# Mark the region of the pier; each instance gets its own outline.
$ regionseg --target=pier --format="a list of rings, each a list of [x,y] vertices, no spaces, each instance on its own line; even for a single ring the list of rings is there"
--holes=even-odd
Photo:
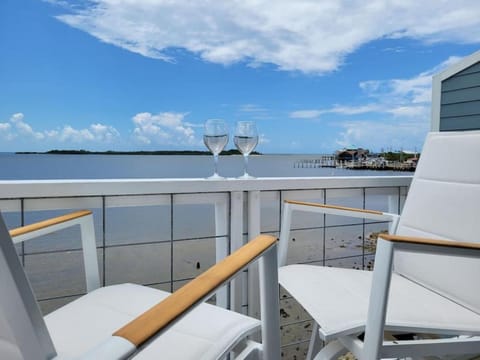
[[[366,156],[361,158],[350,160],[334,155],[320,155],[314,157],[296,160],[293,165],[294,168],[334,168],[358,170],[379,170],[402,171],[415,171],[418,159],[417,156],[410,158],[405,161],[397,160],[387,160],[381,156]]]
[[[335,155],[320,155],[318,158],[314,159],[305,159],[299,160],[294,162],[294,168],[333,168],[338,167],[336,162],[336,158]]]

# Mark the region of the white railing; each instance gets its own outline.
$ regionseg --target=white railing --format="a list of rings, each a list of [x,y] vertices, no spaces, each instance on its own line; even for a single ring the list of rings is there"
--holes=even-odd
[[[197,241],[215,248],[210,262],[223,257],[243,244],[247,240],[263,232],[279,235],[282,200],[310,200],[368,208],[396,213],[400,211],[412,176],[349,177],[227,179],[219,180],[197,179],[157,179],[0,181],[0,209],[7,218],[7,224],[12,228],[46,217],[45,211],[57,214],[73,209],[91,209],[94,214],[97,242],[104,284],[129,281],[135,281],[171,290],[205,269],[191,266],[192,259],[187,260],[176,257],[177,250],[183,246],[183,252],[194,251]],[[295,225],[300,239],[302,232],[323,231],[323,254],[319,259],[299,258],[295,261],[319,261],[329,265],[338,258],[350,258],[351,254],[339,255],[343,249],[336,248],[329,256],[328,242],[332,232],[350,227],[358,230],[365,239],[366,229],[382,228],[383,224],[367,223],[328,223],[322,218],[319,224],[309,220]],[[259,309],[253,271],[248,271],[241,280],[233,282],[230,293],[225,289],[217,295],[217,303],[258,317]],[[37,263],[47,264],[49,257],[61,253],[71,256],[79,247],[72,241],[62,238],[38,248],[23,248],[19,250],[28,272],[31,263],[33,271],[38,271]],[[53,309],[64,294],[50,293],[47,285],[39,297]],[[364,267],[369,255],[367,250],[359,248],[352,258],[360,259]],[[66,297],[82,293],[82,287],[76,286]],[[125,263],[132,269],[140,269],[141,275],[127,271]],[[188,270],[177,272],[187,261],[189,265]],[[114,225],[122,228],[117,234],[113,229]],[[352,250],[359,245],[351,245]]]

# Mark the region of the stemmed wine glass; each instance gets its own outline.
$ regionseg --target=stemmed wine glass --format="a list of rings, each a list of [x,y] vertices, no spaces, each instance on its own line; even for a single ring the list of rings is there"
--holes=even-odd
[[[243,154],[244,162],[244,175],[240,178],[253,178],[248,173],[248,156],[255,148],[258,142],[258,134],[256,126],[254,121],[240,121],[236,123],[234,142],[238,150]]]
[[[218,157],[221,152],[224,148],[228,142],[228,129],[226,124],[223,120],[219,119],[210,119],[205,122],[204,127],[204,134],[203,139],[205,145],[213,155],[214,159],[214,174],[208,178],[213,179],[218,179],[223,178],[218,175],[217,167],[218,165]]]

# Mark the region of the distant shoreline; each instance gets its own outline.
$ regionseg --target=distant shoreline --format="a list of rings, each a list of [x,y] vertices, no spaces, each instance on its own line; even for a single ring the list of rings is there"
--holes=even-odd
[[[213,155],[208,151],[184,150],[169,150],[147,151],[99,151],[77,150],[50,150],[45,152],[31,152],[29,151],[15,152],[15,154],[39,154],[46,155],[44,154],[59,155],[209,155]],[[239,151],[235,149],[228,150],[222,151],[220,155],[242,155]],[[255,151],[250,154],[257,155],[261,155],[261,153]]]

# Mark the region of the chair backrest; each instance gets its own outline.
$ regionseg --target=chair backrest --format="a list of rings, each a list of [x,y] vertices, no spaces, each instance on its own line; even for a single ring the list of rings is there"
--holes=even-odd
[[[469,132],[452,132],[430,133],[427,137],[401,216],[396,234],[446,239],[470,242],[480,242],[480,130]],[[477,285],[480,274],[480,264],[479,260],[445,256],[405,253],[398,253],[395,259],[394,267],[395,271],[467,307],[480,314],[480,290]]]
[[[32,290],[19,259],[11,238],[3,220],[0,215],[0,359],[48,359],[55,356],[56,352]]]

